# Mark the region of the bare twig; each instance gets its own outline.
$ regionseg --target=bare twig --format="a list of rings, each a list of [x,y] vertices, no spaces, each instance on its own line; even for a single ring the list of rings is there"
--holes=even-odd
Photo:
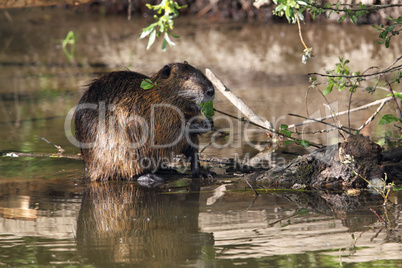
[[[384,223],[384,224],[386,228],[388,224],[387,223],[373,208],[370,208],[370,212],[371,210],[378,218],[378,219]]]
[[[384,69],[384,71],[386,71],[394,65],[397,64],[395,63],[402,59],[402,56],[399,56],[394,62]]]
[[[307,120],[311,120],[315,122],[320,123],[331,126],[338,129],[343,131],[351,135],[354,133],[352,133],[348,130],[347,130],[343,127],[339,127],[329,123],[312,118],[305,117],[300,115],[290,113],[290,114],[288,115],[297,117],[302,118]]]
[[[371,116],[368,119],[358,130],[359,131],[363,129],[366,125],[370,124],[377,114],[379,113],[386,103],[387,102],[382,102],[378,108],[377,109],[375,113]]]
[[[307,132],[301,132],[297,131],[297,129],[293,132],[299,135],[311,134],[324,133],[328,133],[335,130],[337,130],[340,128],[334,128],[336,127],[329,129],[327,129],[319,130]]]
[[[333,120],[335,124],[339,124],[340,120],[338,119],[337,115],[334,110],[331,106],[328,100],[324,94],[323,95],[322,91],[317,88],[319,92],[322,96],[326,102],[327,103],[327,107],[331,113],[331,117],[329,118],[333,118]]]
[[[44,141],[49,144],[55,147],[58,151],[59,154],[60,152],[60,154],[64,152],[65,151],[62,147],[55,144],[47,140],[46,138],[38,136],[39,139]]]
[[[333,109],[329,103],[328,104],[324,104],[324,106],[328,108],[328,109],[331,113],[334,123],[338,128],[338,132],[345,140],[346,138],[343,132],[339,130],[343,127],[339,119],[335,113],[334,109]],[[349,128],[350,130],[350,125]],[[336,121],[335,119],[336,117]],[[349,113],[349,110],[348,111]]]
[[[380,233],[386,228],[384,227],[383,227],[379,229],[373,237],[372,236],[370,240],[372,243],[373,240],[377,238]]]
[[[352,127],[351,126],[350,121],[350,111],[352,99],[353,93],[353,89],[351,92],[350,90],[350,95],[348,105],[348,112],[347,116],[348,118],[348,128]]]
[[[296,16],[297,26],[298,24],[299,36],[301,41],[305,49],[309,49],[306,45],[304,41],[302,36],[301,27],[299,19],[299,18],[296,14],[295,18]]]

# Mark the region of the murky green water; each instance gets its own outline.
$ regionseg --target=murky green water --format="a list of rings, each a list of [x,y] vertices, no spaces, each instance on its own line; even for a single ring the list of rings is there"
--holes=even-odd
[[[189,267],[339,267],[401,267],[400,192],[393,192],[391,199],[397,206],[384,208],[380,196],[367,193],[354,197],[339,193],[325,193],[266,190],[257,199],[244,181],[235,182],[222,176],[218,184],[206,185],[184,178],[152,190],[140,188],[135,182],[116,182],[86,185],[83,179],[83,165],[81,161],[51,157],[1,157],[0,162],[0,264],[15,266],[90,266]],[[146,43],[137,39],[140,29],[148,23],[135,19],[128,23],[125,18],[81,14],[53,9],[26,10],[0,11],[0,152],[56,153],[57,149],[40,138],[46,139],[62,147],[68,155],[80,152],[67,140],[64,127],[66,115],[77,103],[87,83],[99,73],[114,70],[129,69],[151,74],[169,62],[186,60],[201,69],[208,67],[259,114],[267,118],[279,118],[288,124],[300,121],[286,115],[290,112],[305,115],[304,98],[308,86],[306,72],[322,72],[323,68],[332,68],[338,54],[350,59],[352,69],[365,69],[372,65],[389,66],[401,53],[401,43],[386,51],[375,44],[375,32],[369,27],[325,25],[306,26],[305,41],[314,46],[316,58],[305,66],[299,61],[302,47],[299,43],[296,26],[288,25],[274,25],[264,26],[187,21],[177,21],[177,32],[181,37],[178,46],[163,54],[157,46],[145,52]],[[214,157],[252,156],[258,153],[258,148],[246,144],[245,137],[255,144],[265,139],[262,133],[233,131],[233,146],[220,149],[211,147],[204,151],[206,155]],[[77,37],[73,59],[69,59],[62,50],[61,41],[71,29]],[[312,91],[308,100],[310,112],[325,114],[321,98]],[[361,105],[387,94],[380,92],[373,96],[357,92],[353,105]],[[219,94],[214,107],[236,114],[235,109]],[[353,120],[359,126],[374,112],[377,107],[354,115]],[[339,100],[339,111],[347,109],[348,94],[330,96],[330,101]],[[365,131],[375,137],[383,136],[386,131],[375,122]],[[339,138],[335,136],[311,137],[318,142],[334,142]],[[219,118],[215,124],[222,129],[229,128],[229,122]]]
[[[346,267],[400,267],[401,238],[400,225],[400,208],[383,209],[381,197],[367,194],[354,197],[333,193],[320,193],[268,190],[256,199],[252,191],[245,191],[246,183],[228,183],[220,185],[202,186],[188,180],[175,181],[160,189],[151,190],[138,187],[135,183],[115,182],[104,184],[98,183],[84,186],[82,180],[73,177],[67,172],[60,171],[61,175],[51,178],[19,178],[11,180],[2,179],[1,188],[0,211],[1,215],[0,258],[2,264],[16,266],[22,265],[75,266],[89,265],[104,267],[123,265],[146,267],[229,267],[233,266],[252,267],[337,267],[342,265]],[[389,222],[387,228],[369,208],[374,210]],[[401,195],[390,198],[395,202]],[[63,167],[69,163],[60,162]]]

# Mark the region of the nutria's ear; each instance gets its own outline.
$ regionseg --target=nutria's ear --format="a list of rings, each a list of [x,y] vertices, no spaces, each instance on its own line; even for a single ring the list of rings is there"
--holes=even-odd
[[[186,61],[184,61],[184,64],[188,65],[189,63]]]
[[[161,72],[162,77],[166,79],[167,78],[170,76],[171,72],[171,66],[167,65],[165,65]]]

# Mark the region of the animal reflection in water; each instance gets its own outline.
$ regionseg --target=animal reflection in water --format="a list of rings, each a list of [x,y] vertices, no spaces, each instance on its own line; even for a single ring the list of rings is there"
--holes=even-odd
[[[105,182],[103,183],[89,183],[84,195],[81,209],[79,214],[77,228],[77,243],[79,252],[92,263],[104,265],[122,263],[140,264],[163,263],[179,264],[186,261],[195,261],[201,258],[203,246],[213,245],[213,239],[212,234],[198,232],[199,197],[199,186],[188,193],[162,193],[155,189],[144,189],[132,182]]]

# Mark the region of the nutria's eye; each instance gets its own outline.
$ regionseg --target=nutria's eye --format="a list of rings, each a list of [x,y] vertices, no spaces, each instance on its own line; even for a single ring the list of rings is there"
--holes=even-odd
[[[189,80],[189,76],[186,76],[182,77],[183,81],[185,81]]]

